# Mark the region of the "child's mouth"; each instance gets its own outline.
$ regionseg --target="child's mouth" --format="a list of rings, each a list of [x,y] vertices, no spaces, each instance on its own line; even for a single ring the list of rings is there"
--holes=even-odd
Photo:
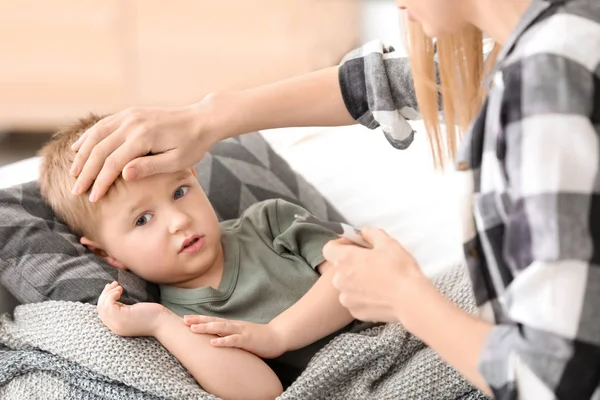
[[[204,241],[204,236],[195,236],[185,240],[181,248],[180,252],[187,253],[193,253],[197,252],[203,248],[205,240]]]

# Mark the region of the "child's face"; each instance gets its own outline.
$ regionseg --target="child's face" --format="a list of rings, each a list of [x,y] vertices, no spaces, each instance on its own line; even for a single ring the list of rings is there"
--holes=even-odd
[[[188,170],[176,173],[161,174],[136,181],[119,181],[111,190],[107,197],[99,202],[100,223],[96,242],[82,237],[82,242],[116,268],[131,270],[137,275],[151,282],[162,284],[182,285],[200,276],[214,265],[221,251],[219,228],[218,220],[212,207],[192,171]]]

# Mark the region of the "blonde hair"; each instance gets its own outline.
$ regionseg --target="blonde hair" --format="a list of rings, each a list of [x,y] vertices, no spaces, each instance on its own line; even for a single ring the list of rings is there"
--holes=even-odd
[[[44,145],[38,154],[43,158],[40,167],[39,186],[43,198],[52,209],[59,219],[65,222],[74,233],[80,236],[93,236],[96,217],[96,206],[87,200],[87,194],[74,196],[71,191],[76,179],[71,175],[70,170],[75,154],[71,146],[87,129],[91,127],[103,117],[91,114],[87,117],[80,119],[75,123],[60,130],[53,135],[49,142]]]
[[[408,30],[410,55],[415,89],[420,112],[426,128],[435,166],[443,169],[449,161],[454,161],[460,139],[481,108],[486,92],[482,85],[484,78],[497,57],[499,46],[495,45],[488,59],[484,62],[483,49],[483,36],[480,30],[471,26],[465,28],[459,33],[438,38],[435,44],[432,39],[426,36],[420,24],[411,22]],[[441,128],[440,113],[440,105],[443,110],[445,129],[445,135]],[[438,72],[433,61],[437,46]],[[436,81],[439,73],[439,85]]]

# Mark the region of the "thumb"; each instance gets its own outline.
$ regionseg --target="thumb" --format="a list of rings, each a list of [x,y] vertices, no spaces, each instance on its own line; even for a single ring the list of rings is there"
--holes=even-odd
[[[173,152],[168,152],[155,155],[140,157],[129,162],[123,169],[123,178],[128,181],[145,178],[156,174],[163,173],[175,172],[181,169]]]
[[[374,248],[386,245],[391,238],[386,232],[380,229],[368,227],[364,227],[366,228],[361,229],[361,233],[364,239]]]

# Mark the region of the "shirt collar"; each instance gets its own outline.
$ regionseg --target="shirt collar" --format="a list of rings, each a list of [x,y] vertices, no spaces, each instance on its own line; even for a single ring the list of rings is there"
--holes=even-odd
[[[518,22],[500,52],[494,66],[486,78],[484,83],[485,87],[489,87],[494,75],[500,68],[503,61],[513,49],[517,41],[520,37],[542,13],[548,9],[552,2],[556,2],[556,0],[533,0],[532,2]]]

